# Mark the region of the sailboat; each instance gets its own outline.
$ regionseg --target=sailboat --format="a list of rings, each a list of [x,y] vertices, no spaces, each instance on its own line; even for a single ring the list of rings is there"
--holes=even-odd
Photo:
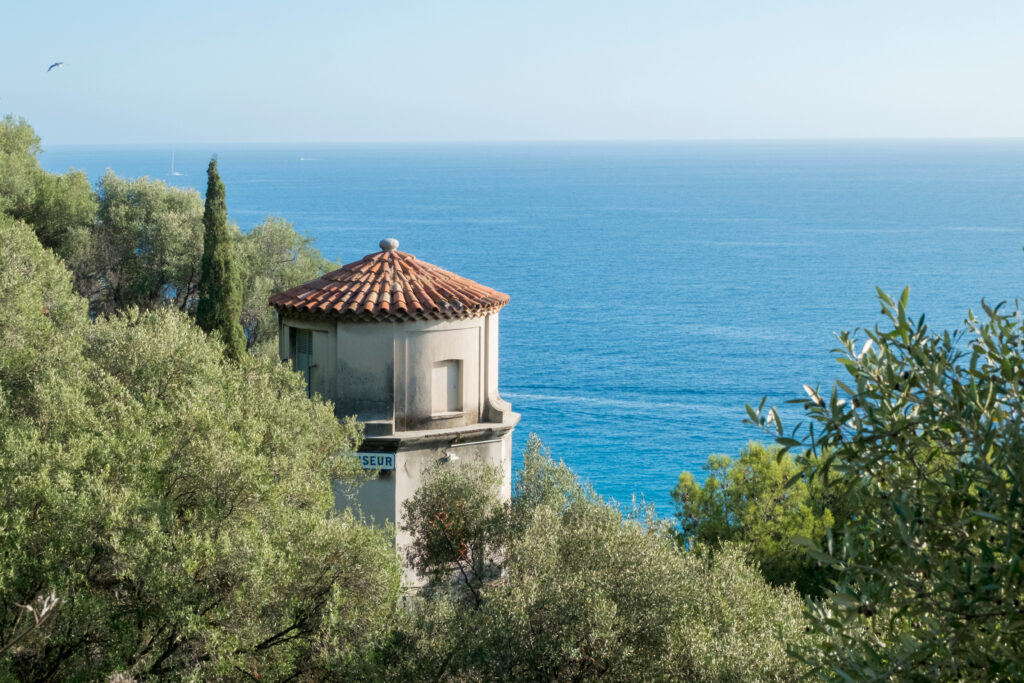
[[[172,150],[171,170],[170,175],[173,176],[180,176],[184,175],[183,173],[175,171],[174,168],[174,153]]]

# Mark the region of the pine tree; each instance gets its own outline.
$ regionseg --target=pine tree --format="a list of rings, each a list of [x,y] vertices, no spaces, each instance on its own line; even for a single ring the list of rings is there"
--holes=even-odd
[[[210,335],[219,335],[225,344],[227,356],[238,361],[246,353],[246,340],[240,322],[242,307],[242,293],[233,257],[233,246],[228,227],[224,185],[217,172],[217,160],[215,155],[208,165],[208,182],[203,219],[204,229],[204,245],[199,286],[199,299],[196,314],[196,323]]]

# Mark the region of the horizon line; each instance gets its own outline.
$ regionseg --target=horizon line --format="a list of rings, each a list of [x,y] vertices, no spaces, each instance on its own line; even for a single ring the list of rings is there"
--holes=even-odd
[[[431,140],[417,139],[374,140],[296,141],[178,142],[156,141],[132,142],[58,142],[48,144],[42,139],[43,152],[47,146],[58,147],[146,147],[251,146],[299,146],[304,145],[337,146],[423,146],[450,145],[464,146],[481,145],[554,145],[679,144],[722,143],[848,143],[899,142],[1024,142],[1023,136],[1000,136],[868,137],[795,137],[759,138],[755,137],[719,138],[635,138],[491,139],[470,140],[464,139]]]

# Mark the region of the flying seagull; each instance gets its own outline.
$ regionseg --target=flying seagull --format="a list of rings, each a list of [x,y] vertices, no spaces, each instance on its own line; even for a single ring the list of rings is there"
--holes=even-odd
[[[48,70],[47,68],[47,73],[55,68],[62,67],[64,63],[59,61],[58,61],[49,66]]]

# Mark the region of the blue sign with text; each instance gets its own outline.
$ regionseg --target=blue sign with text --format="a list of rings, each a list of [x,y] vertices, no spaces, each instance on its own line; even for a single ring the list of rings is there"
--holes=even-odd
[[[395,470],[396,453],[357,453],[363,468],[368,469]]]

